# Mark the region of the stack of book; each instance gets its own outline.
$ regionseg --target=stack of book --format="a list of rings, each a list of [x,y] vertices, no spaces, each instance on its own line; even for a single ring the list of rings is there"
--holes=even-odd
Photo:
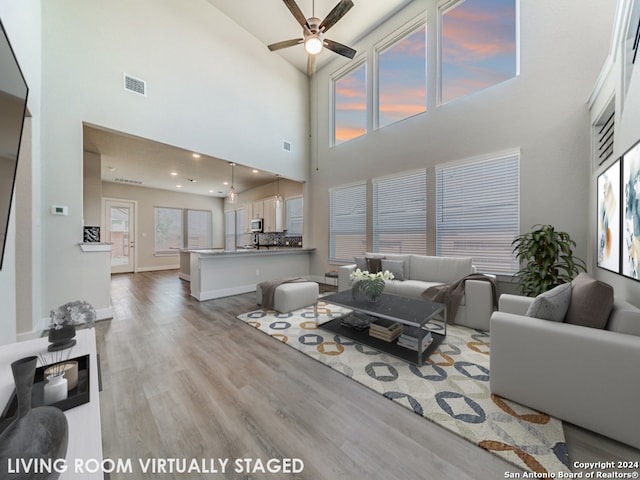
[[[376,319],[369,324],[369,336],[389,342],[391,342],[400,337],[403,331],[403,327],[400,323],[384,319]]]
[[[415,329],[411,331],[406,331],[400,335],[397,344],[406,348],[417,351],[419,350],[419,344],[418,329]],[[430,331],[422,339],[422,351],[426,350],[427,347],[431,344],[433,339]]]

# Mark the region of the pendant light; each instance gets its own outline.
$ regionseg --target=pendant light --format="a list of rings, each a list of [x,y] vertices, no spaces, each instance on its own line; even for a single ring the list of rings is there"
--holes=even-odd
[[[282,197],[280,196],[279,189],[280,176],[279,175],[275,175],[277,176],[277,192],[275,198],[275,203],[276,207],[277,207],[281,206],[282,202]]]
[[[235,163],[230,163],[232,171],[231,185],[230,190],[227,196],[227,200],[229,204],[233,204],[237,203],[238,197],[237,199],[238,195],[235,191],[234,186],[234,169]]]

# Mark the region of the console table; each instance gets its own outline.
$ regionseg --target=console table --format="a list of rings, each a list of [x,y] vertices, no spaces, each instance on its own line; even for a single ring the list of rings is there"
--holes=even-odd
[[[77,343],[71,352],[71,357],[75,357],[89,354],[90,374],[90,401],[86,403],[65,411],[69,428],[69,439],[66,459],[67,471],[60,475],[59,480],[85,479],[90,480],[103,480],[103,473],[99,471],[94,473],[84,472],[75,472],[74,466],[76,459],[81,459],[85,462],[94,460],[101,464],[103,460],[98,380],[97,354],[96,349],[95,329],[78,329],[76,336]],[[14,361],[27,356],[42,354],[47,355],[48,339],[45,337],[7,345],[0,346],[0,408],[4,408],[9,400],[14,389],[14,382],[10,365]]]

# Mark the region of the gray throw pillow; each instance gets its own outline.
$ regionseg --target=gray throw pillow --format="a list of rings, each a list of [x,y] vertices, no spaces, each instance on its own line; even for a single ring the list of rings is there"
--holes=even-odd
[[[566,317],[566,323],[602,329],[606,327],[610,315],[613,308],[613,287],[604,282],[595,279],[586,273],[580,273],[572,282],[573,286],[570,305]]]
[[[525,315],[531,317],[558,322],[563,322],[568,310],[571,301],[572,283],[565,283],[554,288],[537,296],[534,301],[529,307]]]
[[[405,280],[404,273],[404,262],[401,260],[392,260],[382,259],[382,271],[388,271],[394,275],[394,280],[402,281]]]
[[[365,257],[356,257],[358,256],[354,257],[356,268],[361,270],[362,271],[367,271],[368,267],[367,261]]]

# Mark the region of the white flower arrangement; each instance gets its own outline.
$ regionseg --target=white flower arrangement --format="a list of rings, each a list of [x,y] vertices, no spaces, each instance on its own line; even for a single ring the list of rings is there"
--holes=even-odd
[[[89,328],[94,326],[96,318],[96,313],[94,308],[89,303],[82,301],[75,301],[73,302],[69,302],[55,309],[50,311],[50,317],[51,323],[49,327],[58,330],[62,328],[66,325],[79,325],[84,324]]]
[[[383,272],[381,271],[377,273],[371,273],[367,271],[363,271],[358,268],[350,274],[350,278],[352,282],[356,281],[367,280],[374,280],[379,279],[386,280],[390,280],[394,279],[394,275],[389,271],[387,270]]]
[[[375,301],[383,292],[385,285],[385,281],[394,279],[394,275],[388,271],[373,273],[357,269],[350,274],[350,278],[353,283],[352,288],[352,295],[355,300],[358,292],[361,291],[370,299]]]

